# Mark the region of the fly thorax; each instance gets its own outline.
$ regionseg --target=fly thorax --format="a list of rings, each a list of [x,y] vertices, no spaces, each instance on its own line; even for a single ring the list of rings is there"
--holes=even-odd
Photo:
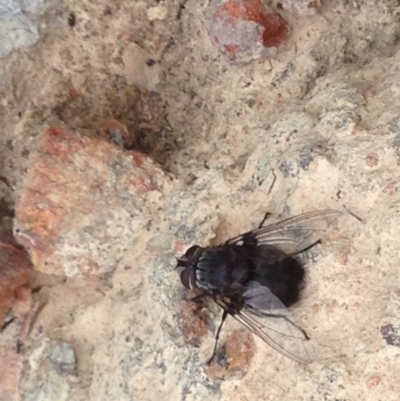
[[[219,251],[214,250],[210,250],[203,253],[197,261],[196,272],[196,283],[198,287],[207,290],[220,290],[225,287],[228,282],[230,281],[228,267],[229,260],[221,256]]]

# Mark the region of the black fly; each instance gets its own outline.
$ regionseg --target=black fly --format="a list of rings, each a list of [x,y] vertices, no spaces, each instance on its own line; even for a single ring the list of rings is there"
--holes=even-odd
[[[222,319],[217,331],[213,353],[208,363],[212,361],[216,353],[219,335],[228,313],[283,355],[300,363],[312,363],[312,352],[308,336],[305,331],[292,321],[287,308],[298,301],[304,284],[305,270],[297,255],[308,250],[319,242],[324,231],[337,220],[342,213],[334,210],[322,210],[302,214],[277,223],[263,226],[269,214],[267,213],[258,228],[230,239],[222,245],[204,248],[197,245],[190,247],[183,256],[179,258],[177,267],[183,285],[189,289],[201,289],[202,293],[192,300],[197,301],[210,296],[223,310]]]

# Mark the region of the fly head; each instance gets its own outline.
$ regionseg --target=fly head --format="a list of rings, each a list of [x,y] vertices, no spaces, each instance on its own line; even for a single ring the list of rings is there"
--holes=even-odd
[[[195,270],[197,261],[203,250],[200,246],[194,245],[187,250],[183,256],[177,258],[177,265],[178,273],[180,274],[180,278],[183,285],[188,289],[193,289],[197,288],[196,281],[196,275]]]

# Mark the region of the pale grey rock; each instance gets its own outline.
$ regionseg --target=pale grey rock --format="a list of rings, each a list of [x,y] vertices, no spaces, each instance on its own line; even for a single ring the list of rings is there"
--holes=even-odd
[[[16,7],[9,13],[2,13],[0,16],[0,59],[4,58],[14,51],[24,47],[28,47],[34,45],[39,38],[39,34],[37,25],[21,13],[15,13]]]
[[[54,366],[55,370],[61,374],[74,375],[76,367],[75,364],[76,363],[74,350],[70,344],[64,342],[55,345],[49,352],[49,359]]]
[[[35,45],[39,39],[39,33],[37,17],[42,15],[56,5],[62,4],[62,0],[0,0],[0,60],[6,57],[11,53],[19,49]]]
[[[36,344],[36,348],[31,349],[30,359],[23,379],[21,384],[26,390],[24,401],[63,401],[70,400],[71,378],[76,373],[76,363],[74,350],[70,344],[65,342],[52,342],[47,339],[43,339]]]
[[[20,2],[17,0],[0,0],[0,15],[8,15],[19,14],[21,11]]]
[[[57,6],[62,5],[63,1],[64,0],[19,0],[20,5],[22,10],[38,16],[42,15],[50,9]]]
[[[39,386],[30,393],[25,396],[24,401],[65,401],[69,400],[69,385],[57,375],[50,374],[46,382],[40,382]]]

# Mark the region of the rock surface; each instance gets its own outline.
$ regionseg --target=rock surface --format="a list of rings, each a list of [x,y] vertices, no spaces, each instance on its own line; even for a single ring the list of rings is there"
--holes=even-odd
[[[71,276],[90,274],[103,274],[114,270],[122,258],[124,253],[141,235],[149,218],[145,217],[151,208],[151,204],[162,204],[161,191],[166,192],[163,181],[165,175],[150,159],[138,152],[125,152],[113,144],[100,139],[88,137],[67,132],[61,129],[51,128],[44,132],[39,141],[36,154],[31,161],[23,190],[16,205],[15,228],[15,237],[30,253],[34,265],[37,270],[47,274]]]
[[[267,9],[261,0],[226,0],[211,9],[205,23],[212,41],[218,50],[223,54],[234,64],[245,64],[255,60],[264,59],[268,56],[276,52],[276,49],[282,45],[288,35],[289,28],[284,19],[277,13]]]
[[[15,311],[17,315],[24,315],[28,311],[22,306],[27,303],[25,302],[26,297],[24,289],[22,287],[28,283],[29,278],[31,271],[31,264],[26,253],[23,249],[19,249],[13,242],[2,241],[0,236],[0,327],[3,327],[7,316],[16,302],[17,304]]]
[[[400,285],[398,270],[400,227],[399,200],[400,165],[399,16],[397,0],[381,0],[316,2],[311,16],[303,9],[293,9],[295,2],[266,2],[290,24],[291,32],[276,56],[235,68],[212,44],[205,24],[209,9],[220,2],[200,2],[196,0],[93,2],[74,0],[49,9],[39,17],[31,10],[26,16],[40,18],[40,38],[35,47],[14,52],[0,64],[0,211],[7,214],[15,208],[18,225],[43,248],[25,242],[35,266],[30,281],[32,300],[22,292],[20,317],[31,307],[29,326],[18,319],[8,321],[0,336],[0,359],[8,361],[0,375],[0,396],[8,401],[101,400],[303,400],[398,400]],[[214,244],[257,226],[267,209],[275,219],[326,207],[352,211],[363,220],[348,218],[307,258],[307,280],[303,300],[292,311],[293,317],[311,336],[317,361],[304,367],[281,356],[229,317],[221,335],[217,363],[208,367],[204,364],[212,351],[214,334],[221,317],[216,305],[186,308],[188,296],[175,270],[175,258],[193,243]],[[21,328],[27,336],[20,350],[15,347]],[[139,47],[143,57],[134,64],[131,49]],[[91,270],[88,257],[91,252],[99,266]],[[134,161],[136,153],[143,162],[142,168]],[[75,24],[68,23],[71,12],[75,14]],[[309,1],[296,3],[308,7]]]

